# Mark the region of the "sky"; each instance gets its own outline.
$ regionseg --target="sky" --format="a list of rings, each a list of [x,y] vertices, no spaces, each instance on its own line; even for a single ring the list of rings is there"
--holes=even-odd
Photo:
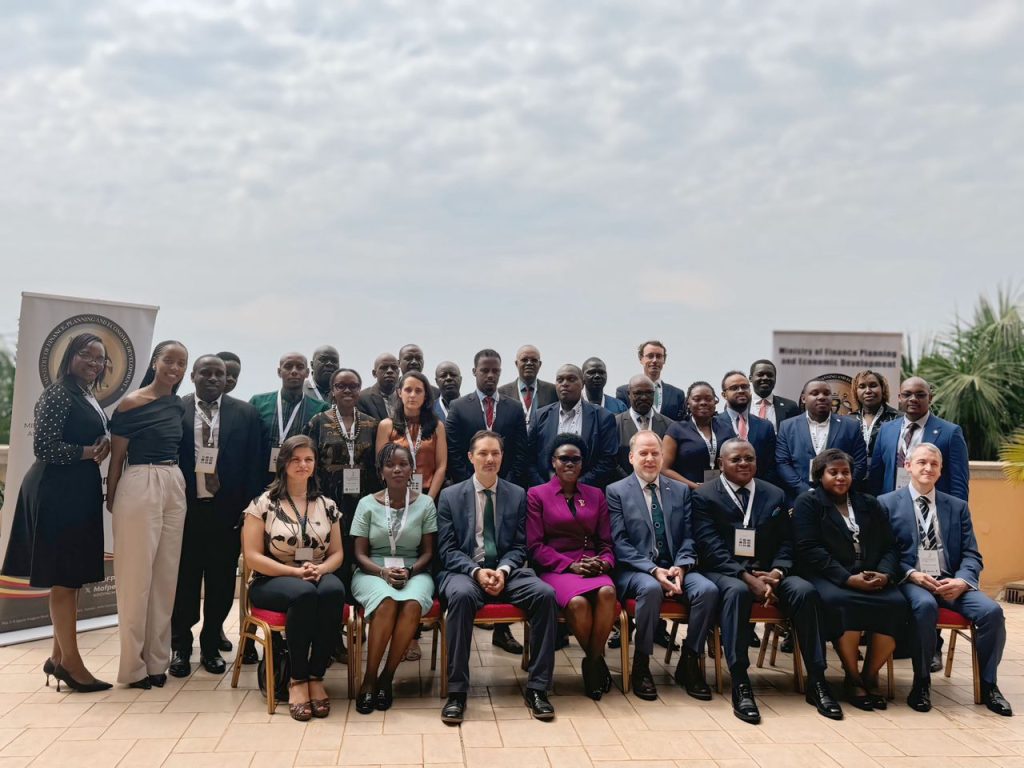
[[[769,354],[772,329],[895,331],[908,334],[915,348],[1002,284],[1019,285],[1024,218],[1024,7],[1015,2],[607,2],[268,2],[31,0],[0,5],[0,335],[15,343],[21,290],[160,305],[156,337],[182,339],[194,355],[230,348],[244,359],[238,395],[275,389],[278,356],[331,342],[341,350],[342,362],[368,376],[375,355],[414,341],[424,348],[429,369],[445,358],[461,365],[468,390],[474,351],[498,348],[511,379],[515,349],[526,342],[540,347],[548,381],[559,364],[598,355],[608,363],[611,387],[637,372],[636,344],[658,337],[669,347],[664,379],[684,387]]]

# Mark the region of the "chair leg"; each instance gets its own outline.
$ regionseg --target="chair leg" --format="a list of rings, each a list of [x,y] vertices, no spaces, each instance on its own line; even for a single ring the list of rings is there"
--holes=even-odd
[[[620,643],[622,678],[622,686],[623,694],[628,694],[630,690],[629,646],[629,617],[624,609],[620,614]]]
[[[895,700],[895,689],[894,666],[894,658],[893,654],[890,654],[886,662],[887,672],[887,700]]]
[[[435,621],[432,626],[431,658],[430,670],[433,672],[437,670],[437,659],[439,636],[439,624]]]
[[[356,614],[354,606],[346,606],[349,612],[346,623],[346,638],[348,645],[349,653],[349,657],[347,665],[347,695],[350,700],[355,698],[356,672],[356,667],[357,663],[353,657],[355,656],[355,634],[354,629],[356,622]]]
[[[982,698],[979,661],[975,641],[975,630],[973,622],[969,630],[969,637],[971,645],[974,696],[975,704],[979,706],[982,702]],[[951,633],[951,644],[952,638],[956,633],[955,631]]]
[[[679,625],[680,624],[679,620],[673,620],[669,636],[669,641],[667,645],[665,657],[665,664],[667,665],[671,663],[671,658],[678,631]]]
[[[448,645],[447,641],[446,620],[443,613],[439,622],[440,628],[440,640],[441,644],[440,655],[440,692],[442,698],[447,698],[448,692],[448,683],[447,676],[448,670],[447,655]]]
[[[523,622],[524,630],[524,636],[522,645],[523,651],[521,659],[521,668],[523,671],[527,671],[529,667],[530,649],[529,638],[530,630],[528,620]]]
[[[723,674],[723,663],[722,665],[723,650],[721,644],[721,637],[720,626],[716,624],[713,630],[713,639],[714,647],[716,651],[715,656],[715,676],[717,692],[722,695],[724,685]]]
[[[272,634],[268,628],[263,628],[265,641],[264,650],[268,714],[273,715],[276,709],[274,668],[272,646]]]
[[[773,636],[772,647],[770,659],[770,664],[772,667],[776,666],[781,632],[776,631]]]
[[[243,616],[240,630],[236,656],[233,663],[233,667],[231,687],[237,688],[240,675],[244,644],[247,637],[246,632],[249,623],[247,617]]]
[[[760,668],[763,667],[768,645],[771,637],[778,632],[776,624],[766,623],[764,626],[764,634],[761,640],[756,667]]]
[[[944,673],[944,677],[950,677],[952,670],[958,631],[954,629],[950,633],[950,639],[947,654],[947,658]]]
[[[793,632],[793,663],[795,688],[798,693],[803,693],[805,689],[804,681],[803,662],[798,636]]]

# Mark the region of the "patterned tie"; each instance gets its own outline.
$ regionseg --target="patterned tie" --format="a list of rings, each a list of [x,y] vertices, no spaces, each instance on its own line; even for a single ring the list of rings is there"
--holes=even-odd
[[[738,436],[743,440],[747,440],[748,434],[748,428],[746,414],[738,414]]]
[[[649,427],[649,416],[641,415],[639,418],[639,425],[641,430],[647,430]]]
[[[760,404],[758,413],[758,417],[764,419],[767,417],[767,411],[768,405],[766,400],[762,399]]]
[[[909,450],[912,439],[915,432],[921,426],[915,422],[911,422],[907,429],[903,440],[899,448],[897,455],[897,468],[902,468],[905,464],[907,451]]]
[[[662,387],[659,381],[655,388],[655,392],[654,407],[656,411],[661,412],[662,406]]]
[[[484,398],[485,412],[485,424],[487,429],[489,430],[493,428],[494,420],[494,399],[491,395]]]
[[[527,384],[522,398],[525,406],[528,411],[532,409],[533,395],[533,385]]]
[[[493,498],[494,492],[488,489],[484,489],[485,501],[483,519],[484,559],[483,563],[484,567],[491,569],[495,568],[498,562],[496,542],[495,511]]]
[[[918,524],[921,545],[924,549],[931,550],[936,550],[938,547],[938,543],[934,525],[927,525],[929,518],[930,503],[928,498],[924,496],[918,496],[917,503],[921,513],[921,519]],[[925,522],[923,526],[921,520]]]
[[[669,567],[672,563],[669,553],[664,515],[656,492],[657,486],[653,481],[645,487],[651,492],[651,512],[653,525],[655,530],[657,549],[657,564],[662,567]]]
[[[201,419],[202,427],[202,442],[204,446],[210,446],[211,442],[211,430],[210,425],[213,420],[213,410],[217,407],[217,403],[207,403],[197,398],[196,403],[206,417],[206,419]],[[213,474],[204,474],[205,488],[211,494],[216,494],[220,487],[219,479],[215,470]]]

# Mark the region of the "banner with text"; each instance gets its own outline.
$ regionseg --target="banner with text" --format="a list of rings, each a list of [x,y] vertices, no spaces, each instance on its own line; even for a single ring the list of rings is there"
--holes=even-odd
[[[56,380],[59,363],[70,340],[79,333],[90,332],[103,339],[108,359],[104,383],[95,396],[109,416],[123,395],[140,381],[147,364],[158,307],[28,293],[23,293],[18,335],[10,443],[4,500],[0,525],[0,561],[6,552],[16,510],[20,515],[17,505],[22,478],[35,460],[33,449],[34,407],[44,389]],[[0,581],[0,632],[24,629],[49,624],[48,590],[31,588],[26,577],[1,576]],[[79,600],[79,619],[116,613],[110,516],[104,509],[105,549],[105,581],[82,587]],[[100,470],[105,482],[107,466],[105,461]]]
[[[856,409],[851,394],[852,377],[859,372],[870,369],[888,379],[890,394],[890,404],[894,406],[900,380],[901,357],[903,352],[903,337],[901,333],[862,332],[773,331],[773,360],[777,366],[778,378],[776,388],[780,395],[798,400],[805,382],[817,378],[830,382],[833,398],[833,413],[847,414]]]

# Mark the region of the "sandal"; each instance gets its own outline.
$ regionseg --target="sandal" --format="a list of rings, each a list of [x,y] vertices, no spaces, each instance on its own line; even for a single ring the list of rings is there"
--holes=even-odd
[[[309,721],[312,717],[312,711],[311,702],[307,700],[308,701],[295,703],[288,702],[290,716],[295,720],[304,722]],[[294,687],[308,684],[308,680],[295,680],[288,683],[289,690]]]
[[[325,718],[330,714],[331,708],[329,697],[315,699],[311,697],[310,702],[312,716],[318,718]],[[310,682],[322,682],[323,678],[310,677]]]
[[[413,638],[408,647],[405,651],[402,657],[402,661],[419,661],[422,657],[422,653],[417,639]]]

